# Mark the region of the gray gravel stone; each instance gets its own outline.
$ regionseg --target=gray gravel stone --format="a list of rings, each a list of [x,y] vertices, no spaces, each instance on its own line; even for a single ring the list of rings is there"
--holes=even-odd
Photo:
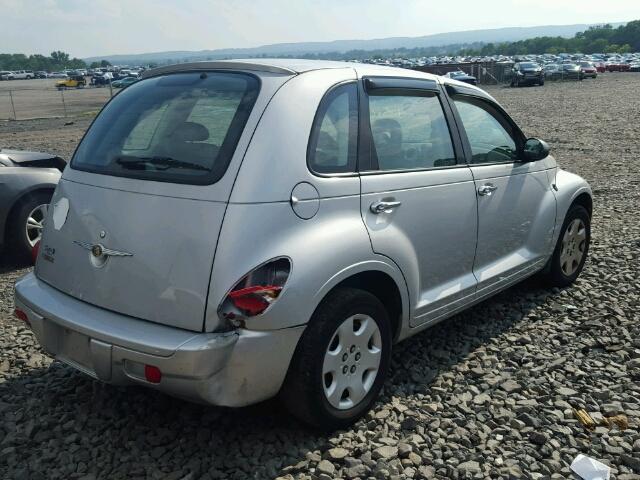
[[[333,475],[335,471],[335,467],[332,463],[327,460],[322,460],[322,461],[318,463],[317,470],[319,473],[323,473],[329,475]]]
[[[394,446],[390,446],[386,445],[386,446],[379,447],[372,451],[372,455],[373,459],[387,459],[398,456],[398,448]]]
[[[636,215],[640,201],[640,168],[636,147],[640,117],[640,74],[601,74],[596,81],[549,83],[542,88],[515,89],[486,87],[524,128],[526,135],[547,139],[560,166],[584,176],[592,185],[595,203],[590,256],[581,278],[567,289],[545,289],[532,280],[516,286],[394,347],[389,376],[374,411],[346,430],[324,435],[305,428],[280,410],[277,401],[237,410],[195,405],[141,388],[127,389],[103,385],[44,355],[27,327],[13,318],[13,282],[29,268],[0,253],[0,479],[63,480],[94,476],[96,480],[115,478],[148,479],[270,479],[305,480],[335,478],[433,478],[439,480],[471,478],[573,478],[568,466],[579,452],[613,466],[615,479],[637,479],[640,454],[640,226]],[[0,146],[50,151],[68,157],[90,119],[74,119],[75,124],[65,126],[63,120],[36,120],[28,122],[0,122]],[[589,434],[575,418],[572,408],[583,408],[595,417],[623,412],[628,418],[630,427],[622,431],[601,426]]]

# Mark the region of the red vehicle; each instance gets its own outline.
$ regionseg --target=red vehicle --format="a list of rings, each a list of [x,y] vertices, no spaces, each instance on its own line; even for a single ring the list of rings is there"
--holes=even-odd
[[[607,64],[607,70],[610,72],[622,72],[629,71],[630,67],[630,65],[625,63],[617,62],[612,62]]]
[[[591,62],[585,61],[581,61],[583,62],[578,62],[578,64],[582,73],[583,78],[585,78],[590,77],[595,79],[597,76],[598,71],[597,70],[596,66]]]
[[[606,64],[603,62],[596,62],[594,65],[596,69],[597,73],[602,73],[606,72]]]

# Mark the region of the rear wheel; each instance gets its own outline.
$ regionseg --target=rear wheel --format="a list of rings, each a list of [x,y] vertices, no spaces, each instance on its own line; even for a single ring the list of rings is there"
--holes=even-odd
[[[8,242],[14,250],[15,254],[22,259],[26,259],[30,258],[32,249],[41,238],[44,227],[44,223],[47,213],[51,195],[44,193],[38,193],[25,198],[17,207],[10,221],[8,232]]]
[[[590,217],[588,211],[580,205],[573,205],[566,216],[553,254],[542,274],[543,280],[551,286],[567,286],[575,282],[582,270],[588,254],[590,239]]]
[[[346,427],[354,422],[370,409],[382,387],[390,361],[392,337],[388,315],[380,300],[370,293],[359,289],[343,288],[329,294],[317,308],[299,343],[291,363],[281,394],[285,404],[291,413],[310,425],[329,430]]]

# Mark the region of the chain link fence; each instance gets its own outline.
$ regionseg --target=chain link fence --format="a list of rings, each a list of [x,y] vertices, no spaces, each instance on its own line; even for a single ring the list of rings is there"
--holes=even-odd
[[[438,75],[444,75],[449,72],[458,71],[463,71],[467,74],[473,76],[477,79],[478,84],[485,85],[510,85],[513,78],[513,67],[514,63],[509,62],[505,63],[490,62],[484,63],[460,63],[429,65],[413,68],[416,70]],[[575,81],[581,79],[574,73],[570,73],[566,72],[560,68],[552,73],[548,72],[545,76],[545,81]]]
[[[43,85],[42,88],[31,86],[21,87],[18,80],[8,82],[0,82],[0,120],[24,120],[38,118],[67,117],[93,113],[102,108],[115,92],[108,87],[91,87],[67,89],[58,89],[54,87],[47,87]]]
[[[512,71],[513,63],[484,62],[486,63],[457,63],[429,65],[414,68],[417,70],[438,75],[444,75],[450,72],[457,71],[463,71],[467,74],[475,77],[479,84],[501,84],[510,83],[512,75]]]

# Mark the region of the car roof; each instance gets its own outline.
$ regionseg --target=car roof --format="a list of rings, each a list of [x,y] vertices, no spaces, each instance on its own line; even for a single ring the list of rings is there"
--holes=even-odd
[[[435,79],[436,76],[415,70],[361,63],[321,60],[266,58],[264,59],[239,59],[215,61],[192,62],[160,67],[145,71],[145,77],[172,72],[205,69],[230,69],[258,71],[294,75],[316,70],[350,68],[355,70],[362,75],[371,75],[376,74],[392,76],[421,77]]]
[[[383,76],[407,78],[420,78],[432,80],[442,84],[464,86],[477,92],[482,96],[495,100],[485,92],[477,87],[459,82],[453,79],[415,70],[381,65],[360,63],[322,60],[269,58],[261,58],[259,59],[240,59],[216,61],[191,62],[165,66],[147,70],[142,75],[142,79],[163,74],[188,71],[212,70],[216,69],[264,72],[287,75],[297,75],[312,71],[331,69],[354,69],[359,77],[368,76]]]

